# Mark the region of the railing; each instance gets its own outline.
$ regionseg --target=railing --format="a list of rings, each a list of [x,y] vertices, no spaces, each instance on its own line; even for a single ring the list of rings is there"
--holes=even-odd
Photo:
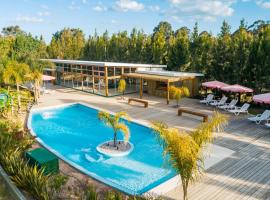
[[[9,177],[1,166],[0,164],[0,175],[4,182],[4,183],[7,187],[7,188],[14,199],[19,200],[26,200],[26,198],[24,196],[17,187],[13,184],[9,178]]]

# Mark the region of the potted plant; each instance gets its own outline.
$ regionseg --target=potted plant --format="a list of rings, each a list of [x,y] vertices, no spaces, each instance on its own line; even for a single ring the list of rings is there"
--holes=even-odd
[[[122,99],[124,99],[124,95],[126,88],[126,83],[125,79],[120,79],[118,86],[118,92],[122,93]]]

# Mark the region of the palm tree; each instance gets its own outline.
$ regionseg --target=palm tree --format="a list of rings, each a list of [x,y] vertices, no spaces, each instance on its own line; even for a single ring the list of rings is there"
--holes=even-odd
[[[27,64],[23,63],[19,63],[16,61],[9,61],[6,66],[4,71],[2,75],[3,76],[3,80],[5,84],[16,84],[17,93],[18,105],[18,112],[20,112],[21,106],[21,101],[20,88],[20,84],[22,84],[26,79],[25,77],[29,71],[29,67]]]
[[[34,99],[35,103],[38,103],[38,99],[40,95],[40,86],[42,82],[42,78],[43,70],[45,67],[49,67],[53,68],[54,66],[54,64],[50,62],[38,60],[39,59],[32,59],[34,58],[28,60],[28,63],[29,61],[31,67],[30,72],[27,76],[28,80],[33,81],[34,81]]]
[[[157,136],[157,138],[164,150],[164,156],[181,177],[183,192],[183,199],[186,200],[188,199],[187,194],[187,190],[190,182],[196,181],[203,170],[204,162],[203,147],[212,142],[215,136],[215,131],[222,129],[227,122],[227,118],[223,115],[215,112],[209,121],[201,124],[195,130],[188,134],[175,128],[170,128],[165,124],[161,122],[153,122],[153,129]]]
[[[34,99],[35,103],[38,103],[38,100],[40,92],[40,87],[42,80],[42,75],[41,71],[35,68],[30,71],[30,72],[27,76],[28,79],[32,81],[34,81]]]
[[[127,113],[125,112],[119,112],[114,115],[109,114],[111,113],[100,111],[98,114],[98,119],[104,122],[105,125],[112,128],[114,132],[114,138],[113,143],[114,141],[114,147],[117,147],[117,134],[120,130],[124,135],[124,141],[127,142],[129,141],[130,134],[129,129],[126,125],[126,124],[119,122],[121,118],[124,118],[129,121],[129,117]]]

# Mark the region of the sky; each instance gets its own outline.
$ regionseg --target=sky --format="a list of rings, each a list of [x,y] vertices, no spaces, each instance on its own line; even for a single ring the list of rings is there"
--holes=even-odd
[[[82,29],[87,37],[96,31],[100,34],[107,30],[110,34],[124,30],[131,31],[134,27],[138,29],[142,29],[147,33],[151,33],[156,25],[161,21],[167,21],[172,24],[174,30],[186,25],[190,30],[198,21],[200,31],[208,31],[214,34],[219,32],[223,20],[226,20],[231,26],[233,31],[239,26],[240,20],[244,18],[249,25],[255,21],[260,19],[270,21],[270,0],[96,0],[4,0],[0,0],[0,29],[12,25],[18,25],[24,30],[38,36],[42,35],[48,44],[49,43],[53,33],[67,27],[78,28]]]

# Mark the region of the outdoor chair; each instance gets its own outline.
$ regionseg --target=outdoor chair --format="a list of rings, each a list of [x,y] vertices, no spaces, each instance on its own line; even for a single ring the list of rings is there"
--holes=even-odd
[[[265,110],[263,113],[252,117],[250,117],[247,119],[253,122],[256,122],[256,124],[260,124],[262,120],[263,121],[266,120],[270,118],[270,110]]]
[[[210,103],[210,105],[215,106],[220,106],[225,105],[226,101],[227,101],[228,97],[224,96],[220,99],[222,100],[217,101],[219,100],[215,100]]]
[[[54,94],[55,92],[55,90],[50,90],[43,86],[43,87],[40,88],[40,91],[41,95],[48,94]]]
[[[225,110],[229,110],[234,108],[236,105],[238,101],[237,99],[233,99],[230,103],[226,103],[223,105],[218,106],[218,108]]]
[[[207,104],[207,105],[213,101],[214,99],[214,95],[212,94],[208,94],[206,98],[205,99],[200,101],[200,103]]]
[[[268,118],[266,124],[265,124],[269,129],[270,127],[270,118]]]
[[[234,106],[234,108],[230,110],[228,110],[229,112],[235,114],[237,116],[241,113],[248,113],[248,110],[250,106],[250,104],[246,103],[241,107]]]

